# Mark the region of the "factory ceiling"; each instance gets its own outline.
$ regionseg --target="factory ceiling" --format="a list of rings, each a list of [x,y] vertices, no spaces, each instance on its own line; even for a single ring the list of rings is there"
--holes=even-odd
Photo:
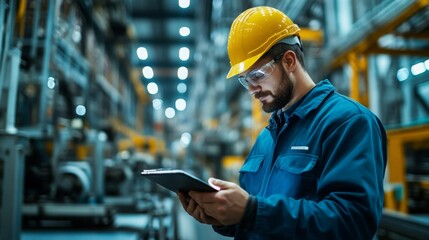
[[[136,77],[145,88],[149,107],[153,111],[152,107],[171,108],[178,112],[176,105],[177,99],[183,99],[180,109],[184,107],[183,102],[187,102],[195,80],[193,76],[198,39],[202,38],[200,29],[204,21],[205,12],[200,12],[207,8],[209,1],[148,0],[141,1],[133,0],[122,1],[112,0],[108,1],[93,1],[94,20],[101,22],[100,26],[105,26],[110,40],[115,48],[116,53],[122,60],[124,68],[132,77]],[[151,104],[154,99],[156,105]]]

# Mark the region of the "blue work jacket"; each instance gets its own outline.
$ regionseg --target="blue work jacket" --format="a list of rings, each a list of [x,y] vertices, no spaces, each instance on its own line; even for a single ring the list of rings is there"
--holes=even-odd
[[[239,182],[242,188],[257,198],[257,208],[255,218],[250,229],[244,229],[237,225],[214,230],[221,233],[234,232],[235,239],[297,239],[301,240],[312,239],[322,240],[345,239],[372,239],[376,232],[382,213],[384,192],[383,181],[387,159],[386,152],[386,133],[379,119],[364,106],[338,93],[327,79],[318,84],[300,101],[293,106],[294,110],[284,112],[286,122],[281,126],[277,125],[276,114],[272,115],[268,126],[262,130],[240,171]]]

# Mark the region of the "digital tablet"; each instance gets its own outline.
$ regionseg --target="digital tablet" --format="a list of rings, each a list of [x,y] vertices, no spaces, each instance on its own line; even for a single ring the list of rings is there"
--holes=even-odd
[[[191,191],[210,192],[214,192],[218,190],[211,186],[206,182],[190,174],[185,171],[177,169],[152,169],[148,170],[144,170],[141,174],[145,177],[170,190],[174,192],[187,192]]]

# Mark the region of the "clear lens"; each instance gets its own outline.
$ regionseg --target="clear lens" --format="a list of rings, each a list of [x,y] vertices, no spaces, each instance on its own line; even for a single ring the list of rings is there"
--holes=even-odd
[[[238,79],[239,81],[243,86],[244,87],[247,89],[248,89],[248,81],[247,81],[245,76],[239,76]]]
[[[258,69],[256,69],[252,71],[245,76],[239,76],[238,79],[241,84],[247,89],[248,89],[249,83],[255,86],[257,83],[265,79],[270,76],[273,71],[275,65],[274,64],[275,60],[273,58],[273,60],[264,65]]]

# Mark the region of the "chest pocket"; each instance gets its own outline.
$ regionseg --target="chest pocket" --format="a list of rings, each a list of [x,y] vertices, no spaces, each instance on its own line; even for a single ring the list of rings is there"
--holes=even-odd
[[[261,165],[263,164],[264,156],[265,155],[254,155],[256,156],[251,156],[247,158],[247,159],[240,170],[240,185],[249,193],[253,195],[256,195],[260,188],[263,180],[263,173]]]
[[[297,154],[295,155],[290,155],[280,156],[276,162],[276,168],[277,168],[281,170],[289,172],[293,174],[301,174],[304,176],[315,176],[313,169],[316,164],[318,157],[314,155],[306,154]]]
[[[292,197],[302,197],[311,198],[315,193],[317,186],[318,173],[315,167],[318,159],[318,156],[307,154],[296,154],[292,155],[281,155],[276,161],[270,181],[268,193],[282,193]]]

